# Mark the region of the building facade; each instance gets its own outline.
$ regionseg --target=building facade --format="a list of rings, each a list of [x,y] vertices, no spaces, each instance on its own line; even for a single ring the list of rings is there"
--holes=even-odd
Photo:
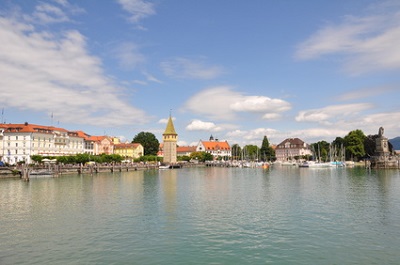
[[[125,159],[123,160],[128,160],[131,162],[135,159],[140,157],[144,155],[144,150],[143,146],[139,143],[120,143],[114,145],[114,154],[122,155],[121,156]]]
[[[93,153],[94,155],[109,154],[113,154],[114,152],[114,146],[112,138],[107,136],[90,136],[88,139],[87,137],[87,141],[93,144]]]
[[[205,152],[209,153],[213,155],[214,159],[216,159],[220,157],[225,160],[229,160],[231,156],[231,148],[228,142],[226,141],[219,141],[217,138],[215,141],[212,135],[209,140],[210,141],[204,141],[200,140],[196,148],[196,151],[201,152]]]
[[[295,157],[300,157],[308,155],[312,155],[312,150],[311,152],[310,146],[300,139],[298,138],[289,138],[287,139],[286,139],[276,146],[275,151],[275,153],[277,161],[290,161],[295,159]]]
[[[64,129],[51,126],[46,126],[24,123],[26,124],[0,124],[0,151],[1,161],[10,164],[15,164],[19,162],[31,163],[31,155],[52,156],[56,156],[75,155],[84,152],[84,138],[80,136],[77,132],[69,131]]]

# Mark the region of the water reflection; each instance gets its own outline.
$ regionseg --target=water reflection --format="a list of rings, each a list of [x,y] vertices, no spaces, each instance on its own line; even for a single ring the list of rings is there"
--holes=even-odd
[[[377,263],[393,264],[400,259],[397,248],[400,243],[400,180],[399,171],[369,171],[363,168],[345,169],[322,169],[318,170],[281,167],[268,170],[229,168],[202,168],[159,171],[155,170],[101,174],[90,176],[69,175],[58,178],[36,179],[26,182],[18,180],[0,180],[0,236],[4,243],[0,255],[0,264],[42,264],[46,263],[83,264],[166,264],[261,264],[268,263],[293,264],[351,264]]]
[[[167,220],[168,229],[174,229],[178,228],[175,225],[177,217],[177,191],[178,187],[177,178],[177,170],[172,170],[160,171],[160,183],[162,191],[163,200],[162,200],[164,208],[163,210]]]

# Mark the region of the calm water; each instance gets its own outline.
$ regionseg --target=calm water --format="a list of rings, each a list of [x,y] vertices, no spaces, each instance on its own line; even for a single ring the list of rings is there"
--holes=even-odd
[[[229,168],[194,168],[158,171],[142,171],[80,176],[72,175],[55,178],[33,179],[27,183],[17,179],[0,179],[0,265],[13,264],[400,264],[400,174],[398,170],[367,171],[361,168],[345,169],[317,169],[276,167],[269,170]]]

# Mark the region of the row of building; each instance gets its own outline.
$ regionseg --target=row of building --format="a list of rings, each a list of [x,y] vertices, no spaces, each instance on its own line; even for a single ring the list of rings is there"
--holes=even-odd
[[[19,162],[31,163],[31,155],[52,156],[64,156],[81,154],[83,153],[92,155],[107,154],[118,154],[130,161],[143,155],[145,150],[140,143],[122,143],[119,138],[107,136],[92,136],[82,131],[70,131],[63,128],[25,123],[23,124],[0,124],[0,160],[9,164],[15,164]],[[228,159],[232,157],[232,152],[231,147],[227,141],[220,141],[212,137],[207,141],[200,140],[197,146],[177,146],[178,135],[175,130],[171,117],[170,117],[163,135],[163,141],[160,146],[159,156],[164,157],[164,162],[173,163],[177,162],[177,156],[189,155],[193,152],[198,151],[204,151],[212,154],[214,158],[221,157]],[[284,161],[290,157],[306,155],[311,153],[309,146],[301,140],[297,138],[291,138],[284,141],[275,147],[276,156],[277,160]]]

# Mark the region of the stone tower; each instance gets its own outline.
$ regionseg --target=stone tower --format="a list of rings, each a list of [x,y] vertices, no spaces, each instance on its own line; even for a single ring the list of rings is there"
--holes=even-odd
[[[397,158],[392,156],[391,155],[389,148],[388,140],[384,135],[383,136],[384,132],[383,126],[379,128],[378,136],[376,139],[376,150],[374,156],[371,157],[370,166],[373,168],[399,168],[400,166],[399,162]]]
[[[164,156],[163,161],[165,163],[173,164],[177,162],[177,141],[178,135],[175,130],[171,115],[170,114],[166,128],[163,134],[163,152]]]

